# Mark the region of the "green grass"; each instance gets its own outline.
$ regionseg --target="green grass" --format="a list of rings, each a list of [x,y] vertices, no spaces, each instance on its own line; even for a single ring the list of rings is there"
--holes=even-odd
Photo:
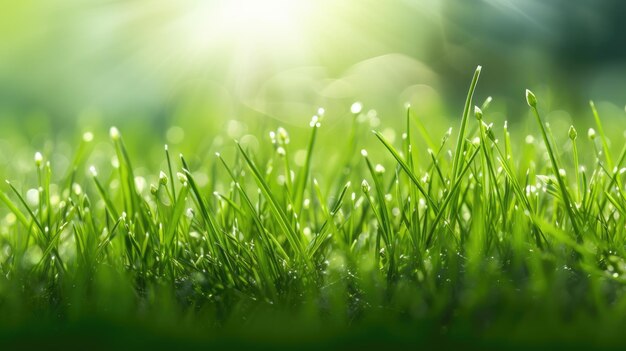
[[[506,124],[500,133],[489,121],[491,97],[471,114],[480,66],[472,80],[455,144],[449,140],[450,130],[437,145],[425,124],[408,109],[401,140],[393,143],[379,130],[369,134],[356,115],[348,137],[319,152],[319,138],[324,128],[323,115],[314,117],[300,151],[294,149],[286,129],[273,130],[256,152],[242,143],[223,146],[218,153],[172,156],[166,145],[161,162],[149,169],[132,165],[144,151],[129,149],[117,127],[110,130],[113,166],[86,162],[97,150],[89,133],[77,147],[65,172],[53,173],[49,155],[36,154],[33,162],[36,177],[24,177],[25,182],[8,182],[0,194],[2,217],[0,232],[0,337],[9,345],[26,341],[24,334],[28,329],[46,341],[28,340],[30,346],[53,345],[57,337],[87,343],[76,335],[91,335],[110,347],[229,346],[293,346],[305,342],[312,347],[395,343],[398,347],[418,343],[455,347],[469,340],[480,348],[514,343],[523,348],[557,342],[574,347],[612,347],[625,340],[620,333],[626,322],[626,197],[621,179],[626,151],[613,155],[597,111],[591,103],[598,135],[590,131],[588,141],[577,140],[576,130],[552,130],[542,116],[541,99],[528,90],[525,95],[540,139],[528,145],[512,138]],[[106,335],[118,335],[121,341],[109,340]]]

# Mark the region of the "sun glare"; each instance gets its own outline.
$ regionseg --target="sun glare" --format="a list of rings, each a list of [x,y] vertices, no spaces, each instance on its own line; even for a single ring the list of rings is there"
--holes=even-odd
[[[218,73],[224,75],[225,79],[238,96],[247,96],[254,91],[278,69],[295,65],[312,60],[314,52],[310,38],[312,24],[317,22],[322,11],[320,5],[312,0],[227,0],[209,1],[189,0],[180,4],[180,12],[173,28],[171,45],[177,48],[176,54],[182,64],[190,70],[210,70],[214,64],[222,67]]]
[[[310,19],[313,2],[306,0],[267,0],[263,1],[255,0],[222,0],[220,1],[194,2],[192,6],[186,6],[186,14],[183,18],[184,37],[198,50],[210,51],[228,46],[237,48],[243,46],[250,47],[263,51],[289,50],[295,43],[303,44],[306,27],[306,22]]]
[[[231,35],[253,38],[268,38],[272,37],[279,38],[283,36],[287,33],[292,32],[298,27],[298,23],[302,20],[303,1],[275,0],[257,1],[259,0],[231,0],[222,3],[217,12],[221,20],[221,28]]]

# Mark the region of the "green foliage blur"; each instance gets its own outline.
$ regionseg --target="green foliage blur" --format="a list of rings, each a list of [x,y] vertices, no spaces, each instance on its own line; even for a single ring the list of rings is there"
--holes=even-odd
[[[587,101],[594,99],[606,129],[608,149],[620,151],[624,141],[626,89],[626,48],[622,43],[626,28],[622,17],[626,2],[615,0],[523,0],[333,0],[168,0],[22,0],[0,4],[0,179],[8,178],[18,191],[26,194],[38,182],[33,156],[39,150],[50,163],[53,182],[61,180],[78,163],[76,182],[91,184],[87,168],[94,164],[104,179],[121,162],[108,135],[111,125],[121,129],[136,175],[158,183],[157,171],[167,169],[162,146],[168,144],[173,155],[184,154],[204,188],[213,190],[216,151],[241,166],[234,139],[263,162],[276,153],[268,132],[288,127],[294,159],[305,159],[312,115],[323,116],[310,177],[322,180],[323,186],[352,177],[354,186],[366,176],[363,164],[344,175],[342,167],[366,148],[372,159],[394,161],[369,130],[376,129],[393,145],[401,144],[407,106],[422,138],[412,141],[420,168],[431,162],[426,148],[459,133],[446,131],[459,125],[465,95],[475,66],[484,66],[473,104],[480,106],[493,95],[488,118],[496,135],[502,135],[505,120],[524,168],[544,156],[534,149],[538,126],[527,106],[523,92],[528,88],[536,92],[540,109],[557,141],[566,140],[570,124],[575,122],[581,136],[595,123]],[[162,324],[164,329],[187,316],[178,315],[168,285],[157,289],[137,321],[127,320],[134,292],[129,278],[105,269],[92,279],[96,292],[86,292],[66,281],[74,305],[68,306],[68,334],[101,328],[127,337],[120,322]],[[568,302],[592,299],[566,265],[543,291],[565,291],[572,287],[570,301],[559,293],[547,294],[554,299],[536,305],[520,334],[541,335],[533,321],[569,308]],[[466,289],[488,302],[484,320],[495,310],[513,322],[536,297],[531,293],[520,292],[510,283],[501,302],[478,289]],[[21,311],[25,284],[38,297],[43,285],[18,280],[4,288],[14,311]],[[411,297],[394,303],[411,306],[415,315],[423,315],[419,294],[428,295],[416,287],[398,285],[399,296]],[[580,139],[581,163],[592,169],[599,153],[593,140]],[[85,321],[70,314],[94,309],[112,319],[111,325],[99,320]],[[496,267],[472,272],[485,285],[501,276]],[[432,331],[428,327],[450,317],[446,308],[435,309],[433,320],[425,319],[424,336]],[[532,255],[537,271],[554,271],[550,256]],[[622,307],[604,320],[609,335],[618,329]],[[582,320],[560,333],[574,335],[596,321]],[[578,169],[569,156],[572,146],[561,142],[567,169]],[[382,331],[376,323],[372,328],[391,339],[398,332],[390,322]],[[16,330],[32,320],[16,313],[5,318],[14,321]],[[35,306],[55,317],[48,305],[56,296],[46,296]],[[291,311],[273,311],[284,326],[292,322]],[[195,335],[193,315],[180,329]],[[71,159],[80,145],[86,148],[79,163]],[[459,339],[474,333],[470,326],[461,326]],[[371,298],[375,307],[387,301],[383,295]],[[359,142],[352,147],[348,132],[353,132]],[[16,331],[9,328],[0,332],[0,339]],[[243,305],[241,315],[256,323]],[[239,318],[225,326],[237,331]],[[506,336],[508,319],[498,325]],[[472,305],[471,296],[458,299]],[[230,184],[226,175],[217,184]],[[100,301],[94,307],[81,301]],[[449,301],[445,291],[439,301]],[[142,338],[153,339],[150,331]],[[384,164],[390,171],[395,163]],[[198,326],[197,335],[206,331]]]
[[[142,154],[147,165],[162,161],[160,149],[146,149],[145,145],[169,144],[181,152],[198,153],[244,138],[255,145],[267,142],[267,131],[281,125],[291,129],[296,143],[302,138],[311,117],[322,106],[326,111],[321,145],[332,151],[332,141],[341,136],[353,116],[348,109],[354,101],[362,101],[365,111],[375,115],[378,129],[400,127],[407,102],[437,138],[460,118],[463,97],[472,71],[479,64],[485,68],[477,93],[478,102],[493,95],[492,118],[497,122],[508,121],[520,135],[528,134],[528,113],[523,100],[523,90],[530,87],[541,96],[552,123],[565,128],[574,120],[593,126],[587,100],[594,99],[614,132],[625,128],[623,120],[626,86],[626,48],[618,44],[626,31],[620,16],[626,6],[619,0],[588,1],[432,0],[356,1],[214,0],[148,1],[26,0],[0,4],[0,163],[0,176],[25,173],[34,150],[68,156],[86,130],[94,133],[99,142],[113,124],[124,132],[131,151]],[[62,169],[68,160],[60,159],[52,163]]]

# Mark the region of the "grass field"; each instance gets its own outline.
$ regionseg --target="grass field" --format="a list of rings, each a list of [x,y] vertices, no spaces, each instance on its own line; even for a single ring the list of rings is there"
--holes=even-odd
[[[577,127],[553,129],[545,117],[541,97],[525,91],[533,132],[526,136],[490,122],[490,98],[483,102],[472,99],[481,68],[474,73],[460,121],[440,135],[426,116],[416,116],[408,106],[401,130],[381,124],[358,103],[351,106],[352,116],[343,133],[325,134],[325,112],[320,109],[308,127],[293,134],[278,125],[260,127],[249,132],[256,137],[232,141],[223,133],[221,144],[208,141],[185,147],[200,152],[180,154],[136,128],[110,127],[108,141],[100,129],[87,132],[71,147],[57,147],[53,139],[23,167],[2,170],[8,180],[0,193],[0,343],[10,346],[55,347],[148,348],[164,349],[205,347],[312,348],[418,347],[487,348],[611,348],[623,344],[626,318],[626,197],[623,178],[626,148],[621,149],[620,132],[603,125],[592,103],[587,114],[594,116],[592,129]],[[53,162],[62,158],[62,170]]]

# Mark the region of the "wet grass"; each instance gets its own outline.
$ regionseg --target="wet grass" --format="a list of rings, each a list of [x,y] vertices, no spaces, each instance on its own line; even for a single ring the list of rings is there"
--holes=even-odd
[[[618,346],[626,314],[625,273],[626,197],[622,180],[626,149],[613,155],[595,106],[591,104],[597,131],[589,130],[585,148],[579,150],[576,128],[553,131],[541,115],[541,100],[528,90],[525,95],[540,138],[527,137],[524,144],[512,139],[506,124],[499,134],[490,122],[490,99],[472,109],[480,66],[472,79],[455,144],[447,131],[438,144],[421,121],[407,109],[405,128],[394,141],[380,131],[363,131],[361,106],[353,104],[354,122],[345,138],[323,140],[337,144],[332,156],[318,151],[324,120],[323,109],[313,118],[302,148],[294,151],[288,131],[281,127],[270,132],[263,148],[236,142],[213,155],[171,155],[168,146],[144,144],[145,149],[161,148],[163,161],[149,172],[132,164],[145,150],[128,149],[119,129],[111,127],[112,165],[86,163],[97,149],[89,132],[77,146],[66,171],[56,175],[49,161],[53,155],[35,154],[33,165],[36,176],[19,182],[9,181],[0,194],[2,218],[0,229],[0,296],[2,337],[8,346],[26,342],[31,346],[72,341],[81,346],[97,341],[104,347],[236,346],[247,347],[354,347],[378,345],[467,346],[467,341],[479,348],[516,345],[520,348],[561,345],[577,348]],[[415,149],[420,138],[431,146],[427,151]],[[584,168],[580,158],[595,160]]]

